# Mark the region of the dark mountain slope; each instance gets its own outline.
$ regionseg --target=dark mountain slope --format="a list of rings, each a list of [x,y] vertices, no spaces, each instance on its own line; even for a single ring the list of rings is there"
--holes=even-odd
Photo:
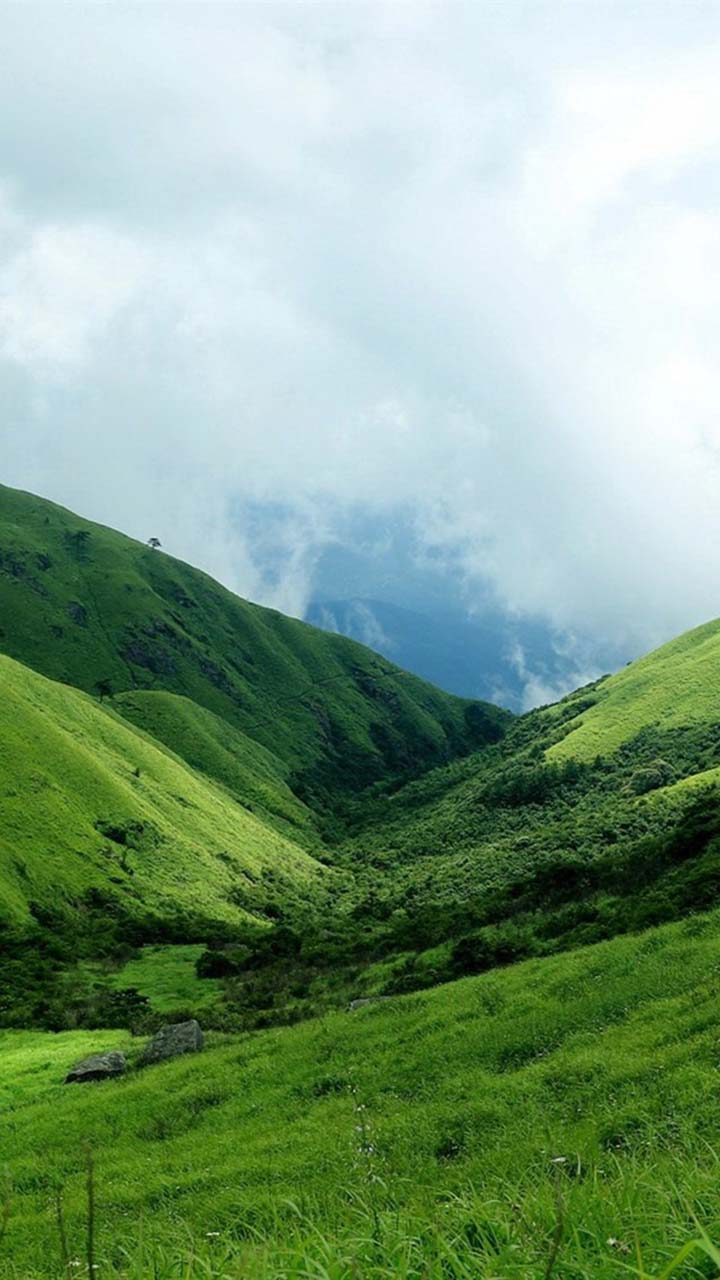
[[[114,692],[165,691],[181,695],[218,716],[271,752],[280,776],[299,798],[323,810],[335,795],[356,791],[381,778],[408,776],[499,737],[510,719],[506,712],[442,693],[358,644],[241,600],[196,569],[39,498],[3,487],[0,491],[0,650],[52,678],[92,692],[104,683]],[[125,709],[142,723],[146,714],[136,697]]]

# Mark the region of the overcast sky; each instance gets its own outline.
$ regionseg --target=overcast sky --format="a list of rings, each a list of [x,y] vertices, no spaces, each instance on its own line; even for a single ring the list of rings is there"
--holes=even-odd
[[[448,558],[468,608],[494,590],[505,607],[616,643],[646,647],[720,612],[720,4],[630,3],[306,3],[3,5],[0,65],[0,440],[3,478],[143,538],[157,534],[169,550],[207,568],[239,592],[302,614],[322,548],[351,534],[353,518],[412,521],[421,553]],[[263,542],[287,548],[284,573],[267,578]]]

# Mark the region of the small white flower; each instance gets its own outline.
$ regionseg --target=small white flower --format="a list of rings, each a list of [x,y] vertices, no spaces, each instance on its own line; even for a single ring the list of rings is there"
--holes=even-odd
[[[615,1237],[612,1236],[607,1239],[607,1246],[622,1253],[630,1253],[630,1246],[625,1242]]]

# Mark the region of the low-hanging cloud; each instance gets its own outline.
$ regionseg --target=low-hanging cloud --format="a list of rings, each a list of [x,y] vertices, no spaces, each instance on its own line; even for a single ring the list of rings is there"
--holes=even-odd
[[[169,550],[209,569],[243,594],[301,613],[321,550],[343,536],[349,512],[413,511],[419,548],[453,560],[469,609],[490,583],[507,608],[618,643],[649,644],[720,612],[719,396],[720,276],[720,13],[679,4],[622,12],[613,6],[364,4],[130,5],[7,8],[0,98],[0,428],[4,477],[142,537],[157,533]],[[269,539],[285,571],[268,576],[262,550]],[[267,510],[263,529],[246,513]]]

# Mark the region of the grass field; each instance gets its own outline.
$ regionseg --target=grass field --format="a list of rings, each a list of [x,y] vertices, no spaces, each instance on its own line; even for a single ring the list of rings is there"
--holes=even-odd
[[[109,978],[109,985],[117,989],[133,988],[149,999],[152,1011],[169,1014],[192,1009],[199,1017],[204,1009],[214,1006],[218,1001],[221,985],[217,980],[210,978],[198,979],[196,972],[196,962],[205,949],[203,944],[149,945],[143,947],[137,957],[130,960]]]
[[[96,1168],[96,1253],[101,1275],[152,1275],[152,1254],[159,1276],[283,1276],[544,1277],[559,1226],[563,1234],[554,1273],[569,1280],[622,1276],[636,1265],[639,1248],[646,1277],[656,1277],[700,1227],[720,1239],[720,1012],[720,918],[714,914],[627,938],[283,1029],[232,1038],[214,1036],[204,1055],[133,1073],[122,1081],[72,1088],[59,1083],[74,1059],[94,1049],[134,1046],[125,1032],[2,1033],[2,1145],[10,1183],[4,1274],[25,1279],[61,1275],[53,1196],[61,1186],[71,1259],[84,1259],[85,1143],[91,1144]],[[717,1274],[699,1252],[688,1276]]]

